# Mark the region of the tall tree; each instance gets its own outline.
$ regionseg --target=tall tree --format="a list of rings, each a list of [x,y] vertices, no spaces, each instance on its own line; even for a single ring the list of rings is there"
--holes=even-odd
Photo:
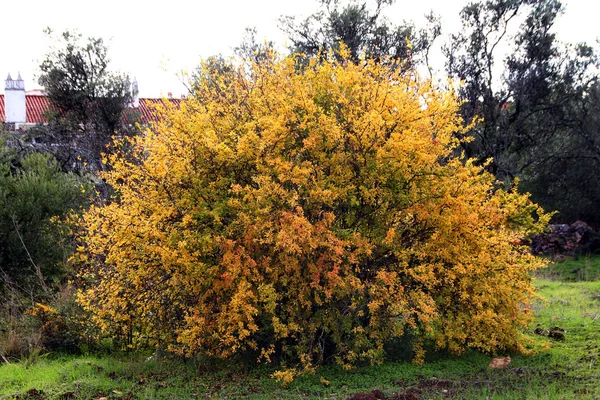
[[[52,126],[44,132],[52,136],[51,140],[67,144],[70,151],[66,154],[61,154],[62,162],[73,163],[75,158],[82,159],[96,170],[103,169],[101,155],[113,136],[129,133],[129,126],[126,113],[127,105],[131,103],[133,94],[130,89],[130,84],[127,76],[110,71],[109,64],[108,49],[101,38],[88,38],[84,40],[81,35],[66,31],[56,40],[56,45],[46,56],[40,67],[41,72],[39,83],[44,86],[52,107],[49,117]],[[48,28],[47,34],[52,37],[52,33]]]
[[[429,24],[426,29],[417,30],[413,24],[407,23],[396,25],[391,24],[382,14],[384,8],[394,3],[394,0],[376,0],[374,9],[369,8],[366,2],[352,1],[342,4],[336,0],[321,0],[321,9],[303,21],[297,22],[295,18],[290,16],[280,19],[282,30],[289,36],[292,43],[290,50],[295,53],[301,53],[311,57],[320,53],[325,54],[330,51],[339,54],[340,44],[346,46],[350,54],[350,59],[356,62],[362,57],[381,61],[387,58],[406,60],[405,67],[412,67],[416,61],[427,56],[432,43],[441,34],[439,19],[432,14],[427,17]]]
[[[529,0],[490,0],[485,2],[471,3],[460,12],[463,25],[461,33],[453,36],[450,45],[445,50],[448,58],[447,67],[449,74],[465,82],[458,92],[465,101],[462,112],[465,119],[481,118],[472,130],[473,142],[462,144],[467,156],[478,158],[482,162],[489,160],[488,169],[509,185],[516,176],[523,180],[523,187],[533,192],[535,200],[543,205],[560,211],[558,218],[564,221],[580,218],[600,222],[600,214],[580,213],[572,202],[559,200],[575,187],[573,173],[578,170],[579,180],[589,177],[588,167],[580,168],[589,157],[589,150],[582,140],[586,136],[597,135],[598,130],[589,126],[589,115],[584,115],[583,110],[590,108],[590,91],[597,81],[598,60],[592,48],[584,44],[572,46],[559,43],[552,29],[556,19],[564,9],[558,0],[533,1]],[[499,51],[508,47],[513,44],[509,56],[499,65]],[[523,17],[523,22],[513,35],[516,27],[510,26],[518,17]],[[554,184],[554,190],[547,186],[549,178]],[[585,131],[580,128],[583,124],[588,127]],[[586,204],[589,198],[580,200]]]

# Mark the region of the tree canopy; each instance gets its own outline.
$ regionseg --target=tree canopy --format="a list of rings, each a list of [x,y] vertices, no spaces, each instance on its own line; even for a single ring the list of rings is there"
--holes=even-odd
[[[597,206],[599,187],[593,177],[598,169],[597,146],[600,128],[592,110],[598,107],[594,93],[597,89],[599,61],[592,47],[586,44],[571,45],[559,43],[553,30],[554,22],[563,10],[562,4],[556,0],[533,1],[523,0],[492,0],[472,3],[461,11],[463,30],[455,35],[446,50],[448,73],[464,82],[458,93],[465,102],[462,108],[464,120],[480,119],[471,131],[473,141],[463,143],[462,148],[469,157],[475,157],[500,179],[508,184],[516,177],[521,179],[523,188],[531,192],[535,200],[547,208],[560,210],[556,218],[566,223],[581,219],[594,224],[600,223]],[[507,46],[511,49],[503,64],[499,57],[499,49]],[[519,27],[515,25],[518,18],[524,20]]]
[[[336,0],[321,0],[321,9],[304,20],[299,22],[293,16],[281,17],[281,28],[289,36],[292,43],[290,49],[292,53],[300,53],[309,56],[325,55],[331,52],[339,54],[340,45],[346,47],[350,57],[355,62],[361,58],[372,59],[382,62],[389,60],[404,60],[395,64],[405,70],[412,68],[418,61],[427,61],[429,50],[434,40],[440,35],[441,31],[439,19],[432,13],[427,18],[429,25],[419,31],[412,23],[406,22],[396,27],[382,15],[382,11],[388,6],[394,3],[394,0],[376,0],[374,9],[369,8],[368,3],[359,1],[340,2]]]
[[[50,126],[44,128],[38,136],[43,141],[62,144],[55,154],[63,164],[89,164],[92,169],[99,170],[103,168],[101,153],[105,151],[113,136],[135,132],[135,127],[131,124],[136,121],[135,115],[126,108],[132,101],[133,94],[128,76],[112,72],[109,68],[110,61],[107,47],[101,38],[88,38],[84,40],[81,35],[66,30],[59,38],[55,38],[55,45],[40,65],[41,74],[38,81],[44,87],[51,105],[48,115]],[[52,32],[48,29],[47,34],[51,36]]]

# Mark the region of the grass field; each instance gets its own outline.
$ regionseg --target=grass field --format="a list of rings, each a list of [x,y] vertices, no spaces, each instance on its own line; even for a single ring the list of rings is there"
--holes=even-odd
[[[539,276],[554,280],[571,281],[596,281],[600,280],[600,256],[594,256],[590,257],[583,256],[576,258],[568,258],[562,261],[551,263],[548,268],[539,273]]]
[[[272,371],[266,367],[255,369],[224,362],[210,363],[205,361],[147,360],[148,355],[138,354],[95,356],[68,356],[53,354],[0,367],[0,399],[173,399],[206,398],[300,399],[305,398],[340,399],[447,399],[600,399],[600,281],[584,281],[580,279],[598,279],[600,258],[588,258],[552,266],[536,278],[535,283],[544,299],[535,304],[536,318],[528,333],[537,352],[532,356],[511,355],[513,360],[506,369],[492,370],[486,368],[492,357],[473,352],[458,358],[442,354],[433,354],[425,365],[417,366],[405,361],[390,361],[381,366],[362,367],[348,373],[335,366],[321,368],[315,375],[299,377],[285,389],[269,377]],[[585,268],[586,274],[577,276],[576,268]]]

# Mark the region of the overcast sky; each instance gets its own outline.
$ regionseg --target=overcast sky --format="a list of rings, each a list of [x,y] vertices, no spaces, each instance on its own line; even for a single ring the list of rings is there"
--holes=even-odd
[[[278,18],[283,15],[294,15],[301,20],[318,9],[318,0],[231,0],[207,1],[171,0],[167,1],[117,0],[92,1],[86,0],[3,0],[0,27],[0,76],[3,82],[9,72],[14,75],[20,70],[27,90],[37,88],[37,67],[47,51],[50,43],[43,31],[47,26],[56,32],[74,28],[85,36],[102,37],[109,43],[112,69],[137,77],[141,97],[157,97],[171,92],[177,97],[186,90],[176,76],[179,71],[193,69],[201,58],[221,53],[227,56],[240,41],[246,27],[257,27],[259,39],[270,39],[283,47],[287,40],[278,27]],[[560,17],[554,28],[563,41],[594,43],[600,35],[598,20],[600,13],[600,2],[595,0],[565,0],[566,13]],[[442,16],[442,28],[445,35],[459,30],[458,13],[467,0],[397,0],[384,14],[395,24],[410,19],[418,26],[424,24],[424,15],[431,10]]]

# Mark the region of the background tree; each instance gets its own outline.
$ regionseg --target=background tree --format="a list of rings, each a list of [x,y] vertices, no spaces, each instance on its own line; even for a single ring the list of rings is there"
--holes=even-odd
[[[600,121],[598,117],[600,113],[599,83],[597,81],[582,93],[582,97],[570,102],[561,131],[539,149],[539,155],[546,156],[538,165],[534,164],[525,169],[522,175],[522,186],[548,210],[559,210],[556,220],[565,223],[570,223],[577,220],[585,221],[597,228],[600,227],[600,213],[598,209],[600,202],[600,184],[597,177],[600,172]]]
[[[127,106],[132,102],[132,94],[127,76],[109,71],[108,49],[101,38],[89,38],[85,40],[78,34],[66,31],[56,40],[57,44],[46,56],[40,67],[41,73],[39,81],[44,87],[51,105],[49,116],[50,125],[44,129],[38,137],[48,142],[58,143],[62,145],[56,155],[64,165],[81,165],[86,162],[94,171],[103,169],[101,154],[115,135],[127,135],[135,132],[136,116],[127,110]],[[48,29],[49,36],[53,33]]]
[[[523,188],[532,192],[535,200],[546,207],[560,211],[556,218],[567,223],[580,218],[592,223],[600,223],[600,215],[591,208],[583,209],[583,204],[594,204],[596,189],[591,187],[589,172],[595,168],[595,161],[586,142],[599,133],[599,127],[591,128],[593,117],[582,110],[589,110],[593,89],[597,82],[598,60],[591,47],[583,44],[577,46],[561,45],[552,30],[555,19],[562,11],[561,2],[554,0],[535,1],[521,0],[491,0],[486,2],[471,3],[461,11],[463,31],[452,37],[451,44],[445,50],[448,58],[447,67],[450,75],[465,82],[458,92],[465,101],[461,111],[466,120],[472,120],[476,116],[482,118],[472,129],[473,142],[461,144],[468,157],[477,157],[482,162],[491,158],[488,168],[499,179],[509,184],[517,176],[523,181]],[[509,43],[514,43],[509,56],[499,66],[498,53],[500,48],[510,48]],[[525,20],[518,29],[510,23],[523,16]],[[586,182],[585,188],[576,189],[580,182]],[[580,197],[581,201],[571,202],[572,196]]]
[[[439,19],[432,14],[427,17],[429,24],[427,28],[418,31],[411,23],[396,26],[391,24],[382,14],[384,8],[392,4],[395,0],[376,0],[374,9],[370,9],[366,2],[352,1],[342,4],[336,0],[321,0],[321,10],[298,23],[293,16],[283,17],[280,21],[282,30],[288,35],[292,43],[290,49],[292,53],[303,54],[312,57],[321,53],[326,54],[331,51],[335,54],[339,54],[340,45],[345,46],[348,50],[352,61],[356,62],[362,57],[379,61],[400,59],[404,61],[404,68],[413,67],[416,62],[426,60],[432,43],[441,34]]]

